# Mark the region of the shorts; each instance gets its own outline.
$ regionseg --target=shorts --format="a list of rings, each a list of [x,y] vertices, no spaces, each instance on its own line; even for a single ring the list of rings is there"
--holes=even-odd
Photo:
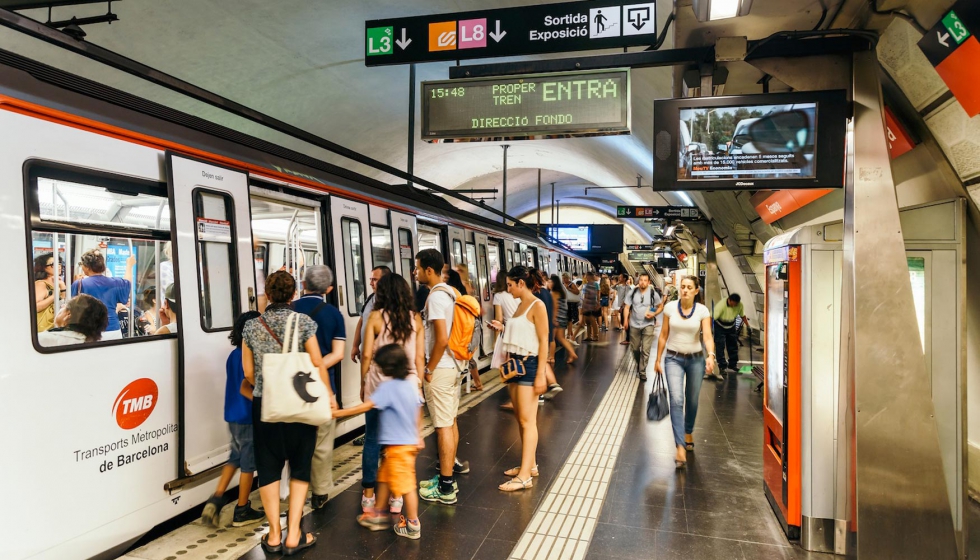
[[[579,302],[567,302],[568,310],[567,317],[569,323],[573,323],[578,322],[579,318]]]
[[[253,435],[253,428],[252,424],[245,424],[230,422],[228,424],[231,435],[231,439],[230,443],[231,453],[228,462],[232,465],[241,469],[242,473],[254,473],[256,469],[255,462]]]
[[[453,426],[458,412],[460,393],[458,381],[459,373],[455,368],[438,368],[431,372],[432,381],[425,384],[425,397],[434,428],[444,428]]]
[[[596,311],[584,311],[583,314],[586,317],[599,317],[602,311],[598,310],[594,310]]]
[[[609,298],[607,297],[604,297],[600,298],[600,306],[603,307],[608,307],[609,305]]]
[[[533,386],[535,382],[538,368],[538,356],[528,356],[523,358],[526,373],[522,376],[516,376],[509,379],[504,383],[511,384],[515,384],[521,386]],[[523,357],[512,353],[508,355],[519,360]]]
[[[260,487],[279,482],[283,469],[288,461],[291,479],[310,483],[312,460],[316,446],[318,427],[300,423],[268,423],[260,421],[262,397],[253,397],[253,429],[255,460]]]
[[[416,460],[418,449],[416,445],[389,445],[384,447],[381,464],[377,477],[377,482],[386,484],[390,490],[391,496],[402,496],[417,491]]]

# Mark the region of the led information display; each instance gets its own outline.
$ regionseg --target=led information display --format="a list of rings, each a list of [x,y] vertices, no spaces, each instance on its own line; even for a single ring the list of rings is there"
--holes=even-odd
[[[426,82],[422,82],[422,138],[426,141],[546,138],[577,136],[628,134],[630,126],[630,70],[564,73]]]

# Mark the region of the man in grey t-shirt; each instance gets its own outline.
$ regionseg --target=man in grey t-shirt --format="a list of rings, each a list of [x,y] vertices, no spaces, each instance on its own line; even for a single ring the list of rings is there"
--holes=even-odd
[[[656,316],[663,311],[662,300],[657,292],[650,284],[650,276],[644,272],[638,276],[638,283],[632,292],[627,295],[624,310],[624,316],[628,318],[630,347],[638,367],[638,375],[642,381],[646,381],[646,369],[652,347],[655,341]]]

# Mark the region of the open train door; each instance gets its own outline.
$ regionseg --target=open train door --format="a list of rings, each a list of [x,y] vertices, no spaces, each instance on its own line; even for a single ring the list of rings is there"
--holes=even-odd
[[[395,267],[395,272],[403,276],[410,284],[414,290],[418,287],[414,275],[414,265],[415,261],[417,233],[417,224],[415,216],[393,211],[389,211],[395,251],[394,259]]]
[[[373,266],[369,241],[369,205],[338,197],[330,196],[330,222],[336,277],[338,305],[345,320],[345,328],[348,339],[352,341],[361,311],[368,296],[369,273]],[[360,365],[348,360],[342,360],[338,392],[338,398],[342,406],[349,406],[360,402]],[[359,416],[338,425],[337,436],[342,435],[363,424],[363,418]]]
[[[255,293],[255,278],[250,220],[249,185],[247,172],[168,152],[166,160],[169,193],[173,206],[172,234],[176,289],[179,294],[178,327],[178,459],[182,478],[195,475],[225,462],[229,455],[228,435],[223,415],[225,384],[225,364],[229,350],[228,335],[239,313],[253,305]]]

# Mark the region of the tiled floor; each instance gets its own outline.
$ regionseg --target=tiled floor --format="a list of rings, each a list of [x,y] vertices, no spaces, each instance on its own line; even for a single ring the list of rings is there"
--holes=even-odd
[[[689,456],[687,472],[675,472],[669,420],[651,423],[645,419],[645,389],[635,390],[625,433],[585,559],[630,558],[736,559],[831,558],[806,554],[787,542],[763,496],[761,474],[761,397],[752,391],[757,382],[752,376],[732,376],[723,383],[705,382],[701,393],[695,452]],[[300,557],[311,559],[370,558],[400,558],[502,560],[509,558],[563,467],[612,384],[625,347],[616,344],[618,333],[610,333],[611,343],[581,346],[579,365],[569,368],[559,367],[559,379],[566,391],[539,409],[540,441],[538,455],[541,474],[530,491],[508,494],[496,489],[506,479],[500,472],[519,463],[520,443],[513,415],[497,410],[506,393],[499,392],[460,417],[460,458],[471,461],[472,473],[459,477],[460,493],[458,506],[421,504],[422,540],[409,542],[388,531],[373,533],[359,527],[354,520],[359,510],[359,487],[353,487],[304,520],[304,527],[318,535],[318,544]],[[429,436],[418,463],[419,478],[434,473],[435,439]],[[258,547],[244,557],[253,560],[266,556]]]

